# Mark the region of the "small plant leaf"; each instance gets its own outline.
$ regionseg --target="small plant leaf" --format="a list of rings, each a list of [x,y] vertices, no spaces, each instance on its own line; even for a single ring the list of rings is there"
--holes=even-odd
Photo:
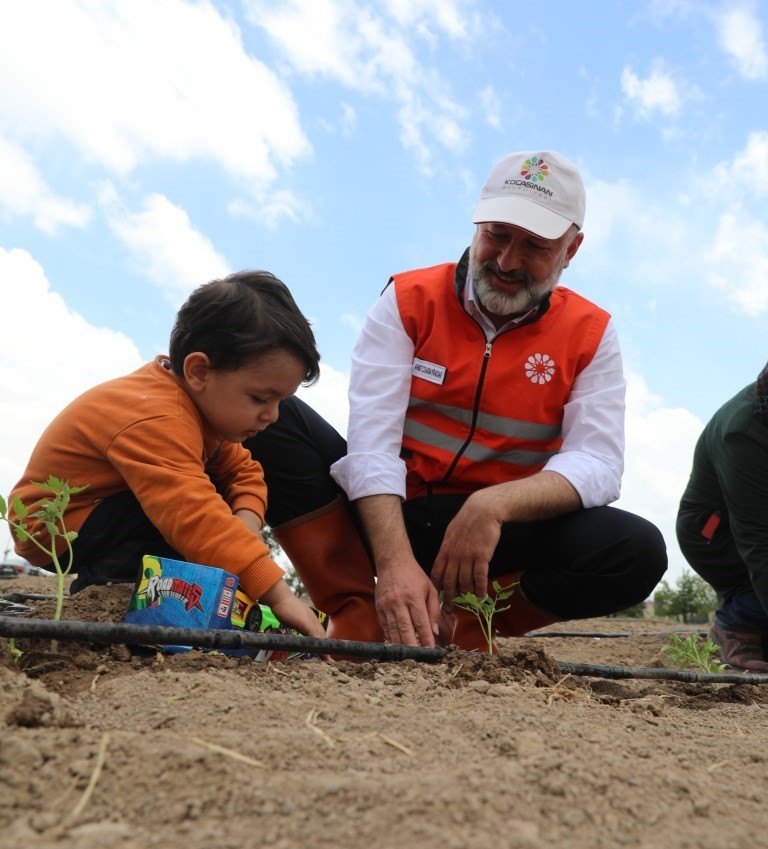
[[[23,522],[28,515],[29,511],[25,504],[21,500],[17,494],[12,501],[13,510],[17,516],[19,522]]]

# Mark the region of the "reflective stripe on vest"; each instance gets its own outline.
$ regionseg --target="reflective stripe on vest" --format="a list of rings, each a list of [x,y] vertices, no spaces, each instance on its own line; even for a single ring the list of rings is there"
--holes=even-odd
[[[508,463],[523,466],[542,466],[553,456],[559,452],[555,450],[549,451],[532,451],[508,449],[501,451],[494,450],[475,442],[471,442],[462,450],[466,440],[453,437],[415,421],[407,418],[404,427],[404,434],[409,437],[425,445],[430,445],[455,454],[462,452],[462,456],[476,463],[495,461]]]

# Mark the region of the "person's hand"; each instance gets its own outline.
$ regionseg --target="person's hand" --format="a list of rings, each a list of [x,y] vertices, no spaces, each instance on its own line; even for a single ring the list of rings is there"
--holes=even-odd
[[[326,635],[322,625],[309,606],[295,596],[288,585],[281,579],[260,597],[260,602],[270,607],[272,611],[281,624],[293,629],[306,636],[315,638],[324,639]]]
[[[439,613],[438,593],[431,581],[411,555],[400,559],[379,570],[375,594],[376,609],[386,640],[392,643],[433,648],[435,644],[435,631]]]
[[[501,533],[502,521],[498,518],[499,514],[497,502],[490,490],[481,490],[470,496],[448,526],[431,574],[431,579],[435,587],[443,592],[443,604],[449,604],[455,595],[470,592],[481,598],[487,595],[489,563],[497,547]]]

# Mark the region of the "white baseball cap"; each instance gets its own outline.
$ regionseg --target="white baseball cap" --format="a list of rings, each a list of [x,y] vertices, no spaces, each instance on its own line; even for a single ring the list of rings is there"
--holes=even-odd
[[[570,161],[555,151],[517,152],[506,155],[494,166],[481,192],[480,199],[472,218],[473,223],[498,222],[514,225],[547,239],[556,239],[562,236],[573,223],[582,228],[585,211],[585,190],[578,170]]]

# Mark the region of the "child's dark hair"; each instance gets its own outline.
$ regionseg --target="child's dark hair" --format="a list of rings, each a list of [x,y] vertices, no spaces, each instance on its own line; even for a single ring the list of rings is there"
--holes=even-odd
[[[179,377],[183,376],[184,361],[188,354],[199,350],[207,355],[213,369],[236,370],[249,358],[277,349],[287,349],[304,363],[306,370],[303,385],[310,385],[318,381],[320,356],[309,323],[297,306],[287,286],[268,271],[243,271],[209,282],[197,288],[180,308],[171,334],[169,351],[172,371]]]

